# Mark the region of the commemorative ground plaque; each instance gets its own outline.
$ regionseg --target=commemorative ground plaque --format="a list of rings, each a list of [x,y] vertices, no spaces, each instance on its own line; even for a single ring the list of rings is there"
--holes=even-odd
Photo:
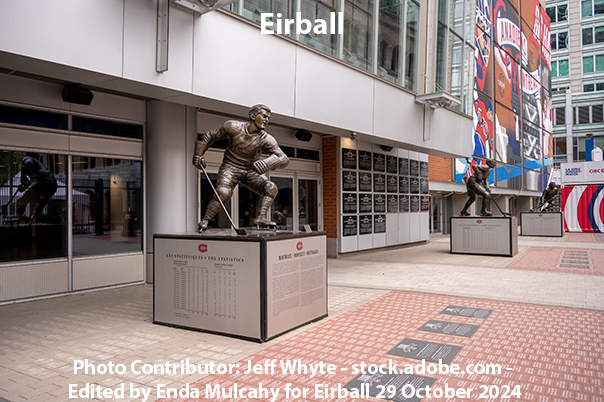
[[[446,321],[431,320],[425,324],[417,330],[428,332],[458,336],[470,338],[481,327],[478,325],[468,324],[451,322]]]
[[[420,360],[437,363],[441,360],[443,364],[450,364],[462,348],[458,346],[425,341],[407,338],[405,339],[388,352],[388,354]]]
[[[521,212],[520,217],[521,235],[526,236],[560,237],[562,237],[564,233],[563,218],[562,212]]]
[[[488,309],[482,309],[467,307],[456,306],[450,305],[440,312],[440,314],[444,314],[456,316],[470,317],[475,318],[487,319],[493,311]]]
[[[373,175],[374,185],[374,192],[381,192],[381,193],[385,192],[386,184],[386,179],[384,174],[375,174]]]
[[[508,256],[512,257],[518,253],[518,240],[517,221],[516,217],[505,217],[461,216],[459,217],[451,217],[450,253],[459,254],[475,254],[499,256]]]
[[[410,391],[413,390],[425,389],[427,386],[431,387],[437,379],[415,374],[378,374],[360,374],[343,387],[348,390],[356,390],[360,397],[372,396],[398,402],[418,402],[423,398],[418,396],[415,393]],[[386,390],[394,390],[394,393],[387,393]]]
[[[368,151],[359,151],[359,170],[363,170],[370,171],[372,170],[372,153]]]
[[[230,230],[209,230],[201,233],[167,234],[155,234],[154,239],[154,323],[234,336],[259,341],[266,341],[292,329],[327,316],[327,281],[326,236],[324,232],[298,233],[251,230],[247,236],[232,236]]]

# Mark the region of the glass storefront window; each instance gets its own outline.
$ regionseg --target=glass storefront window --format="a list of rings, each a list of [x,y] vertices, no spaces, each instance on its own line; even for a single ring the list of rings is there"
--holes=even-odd
[[[402,40],[401,37],[402,13],[402,4],[391,1],[380,1],[379,24],[379,36],[378,41],[379,45],[378,52],[378,75],[382,76],[390,81],[400,84],[401,79],[400,68],[400,52]]]
[[[419,41],[418,37],[419,31],[419,6],[412,0],[408,0],[407,3],[406,28],[406,35],[405,44],[406,48],[405,63],[405,82],[404,86],[409,89],[416,91],[416,61],[418,54],[418,47]]]
[[[304,225],[309,225],[313,231],[318,231],[318,184],[317,180],[307,179],[298,179],[298,196],[299,204],[298,208],[299,224],[299,230],[303,230]]]
[[[67,253],[67,213],[66,209],[67,157],[63,155],[51,154],[41,154],[30,152],[0,151],[0,262],[13,262],[25,260],[66,257]]]
[[[293,230],[293,219],[294,215],[293,204],[293,178],[284,178],[271,176],[270,180],[278,187],[278,193],[275,198],[272,205],[272,219],[277,225],[277,229],[282,230]]]
[[[81,256],[141,251],[142,247],[142,162],[138,161],[107,158],[74,156],[72,160],[73,214],[73,256]]]
[[[273,24],[271,28],[276,31],[277,13],[281,14],[280,20],[293,18],[293,0],[245,0],[243,7],[243,15],[253,21],[260,23],[261,21],[260,17],[261,13],[273,13],[274,17],[272,20]],[[296,36],[293,28],[288,36],[292,37]]]

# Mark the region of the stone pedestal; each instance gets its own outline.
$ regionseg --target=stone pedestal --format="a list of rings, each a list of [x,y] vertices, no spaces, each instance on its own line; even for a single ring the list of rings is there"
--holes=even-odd
[[[516,217],[498,217],[464,216],[462,217],[451,217],[450,252],[456,254],[476,254],[496,256],[508,256],[512,257],[518,253],[518,236],[517,221]]]

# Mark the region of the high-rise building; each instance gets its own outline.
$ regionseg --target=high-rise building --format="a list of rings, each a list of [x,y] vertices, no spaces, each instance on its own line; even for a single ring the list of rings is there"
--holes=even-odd
[[[584,161],[589,158],[590,141],[587,141],[587,156],[586,152],[586,140],[593,138],[595,146],[604,148],[604,118],[603,114],[604,94],[604,0],[548,0],[546,4],[546,11],[551,20],[552,78],[553,129],[555,143],[555,163],[571,161],[568,156],[572,156],[572,161]],[[572,109],[572,114],[568,116],[566,110],[568,93],[568,103]],[[572,133],[572,146],[567,140]]]

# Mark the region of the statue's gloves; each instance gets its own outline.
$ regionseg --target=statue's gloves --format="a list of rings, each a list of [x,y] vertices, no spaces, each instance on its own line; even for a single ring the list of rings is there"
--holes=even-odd
[[[201,169],[202,167],[205,168],[206,166],[205,160],[203,156],[204,155],[194,155],[192,161],[192,163],[196,168]]]
[[[266,173],[272,168],[280,163],[280,158],[276,155],[270,155],[270,156],[264,159],[254,162],[253,167],[256,172],[260,174],[264,174]]]
[[[24,192],[28,187],[28,185],[26,184],[20,184],[18,188],[18,192]]]

